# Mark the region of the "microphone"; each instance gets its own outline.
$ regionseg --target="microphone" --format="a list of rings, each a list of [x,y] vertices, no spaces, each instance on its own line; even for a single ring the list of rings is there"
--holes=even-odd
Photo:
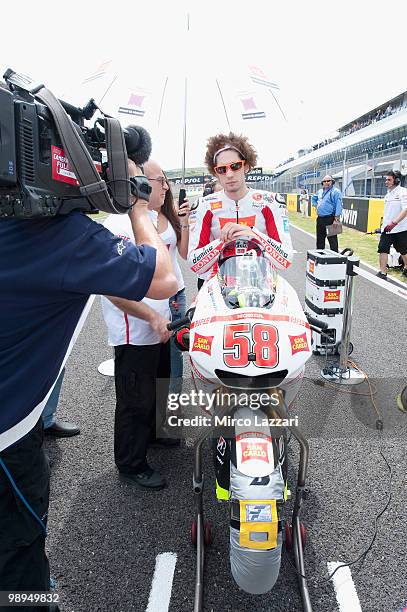
[[[138,165],[141,165],[148,161],[152,148],[152,143],[151,138],[146,129],[140,126],[130,125],[123,130],[128,157]]]

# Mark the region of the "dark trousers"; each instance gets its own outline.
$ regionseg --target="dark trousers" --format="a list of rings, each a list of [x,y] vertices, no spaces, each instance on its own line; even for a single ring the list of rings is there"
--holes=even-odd
[[[49,563],[45,551],[45,532],[16,494],[2,466],[0,466],[0,590],[13,591],[49,591],[50,585]],[[37,424],[26,436],[10,447],[0,453],[2,459],[18,488],[37,515],[46,523],[49,501],[49,483],[50,473],[48,461],[43,450],[43,425],[41,417]],[[49,608],[35,606],[12,608],[16,610],[32,611],[49,610]],[[0,606],[0,611],[11,609]]]
[[[325,241],[327,237],[326,228],[327,225],[332,225],[335,217],[333,216],[325,216],[321,217],[318,215],[316,225],[316,249],[325,249]],[[338,239],[337,234],[333,236],[329,236],[328,239],[331,250],[338,252]]]
[[[156,426],[161,427],[165,419],[170,373],[170,343],[138,346],[130,345],[123,345],[115,347],[115,373],[116,403],[114,441],[115,462],[120,472],[127,473],[140,473],[148,467],[146,456],[148,444],[156,438]],[[157,394],[157,381],[161,385]]]

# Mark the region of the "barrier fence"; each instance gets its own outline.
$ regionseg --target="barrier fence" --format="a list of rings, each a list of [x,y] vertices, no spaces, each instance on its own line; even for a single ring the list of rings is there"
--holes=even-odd
[[[384,209],[384,199],[374,198],[342,197],[343,209],[341,221],[344,226],[358,230],[362,232],[370,232],[380,227]],[[287,209],[292,212],[301,212],[299,194],[291,193],[285,194],[287,205]],[[308,212],[309,217],[316,218],[316,208],[311,205],[311,196],[309,193]]]

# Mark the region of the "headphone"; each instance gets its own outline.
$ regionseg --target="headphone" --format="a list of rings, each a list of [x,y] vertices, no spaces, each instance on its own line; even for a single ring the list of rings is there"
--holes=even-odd
[[[331,181],[332,181],[332,185],[334,185],[336,181],[335,180],[331,175],[327,175],[325,176],[329,176]],[[323,182],[321,182],[322,187],[323,186]]]
[[[397,170],[391,170],[391,172],[389,172],[388,171],[387,176],[392,176],[393,178],[394,184],[397,188],[397,185],[400,185],[401,181],[401,172],[400,172]]]

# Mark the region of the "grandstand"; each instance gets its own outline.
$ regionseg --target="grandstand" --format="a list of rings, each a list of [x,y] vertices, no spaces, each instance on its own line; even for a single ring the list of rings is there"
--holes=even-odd
[[[314,192],[319,188],[321,177],[328,173],[333,175],[344,196],[380,197],[385,194],[384,174],[389,170],[400,170],[403,175],[407,175],[407,91],[371,110],[340,128],[334,136],[297,152],[297,157],[278,164],[272,180],[265,188],[284,193],[295,193],[304,187],[310,192]]]

